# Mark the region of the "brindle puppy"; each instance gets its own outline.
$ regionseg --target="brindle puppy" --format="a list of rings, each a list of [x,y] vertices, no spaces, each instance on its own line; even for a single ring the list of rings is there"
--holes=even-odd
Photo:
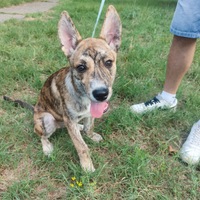
[[[112,87],[116,72],[116,64],[117,52],[121,43],[121,22],[117,12],[113,6],[109,6],[107,10],[104,22],[101,31],[99,39],[89,38],[83,40],[74,25],[69,15],[66,11],[62,12],[58,26],[58,32],[63,52],[69,60],[70,66],[60,69],[48,78],[41,90],[38,101],[34,108],[34,131],[41,139],[43,150],[46,155],[50,155],[53,149],[52,145],[48,139],[57,128],[66,127],[72,139],[79,156],[81,165],[85,171],[93,171],[95,170],[89,154],[89,150],[80,133],[80,130],[84,130],[89,138],[96,142],[100,142],[103,138],[98,134],[93,132],[94,122],[94,118],[100,118],[104,112],[108,110],[108,102],[112,94]],[[19,103],[23,106],[33,110],[33,107],[24,102],[6,97],[3,98],[6,100],[13,101]],[[78,122],[83,119],[84,121],[84,126],[78,124]]]

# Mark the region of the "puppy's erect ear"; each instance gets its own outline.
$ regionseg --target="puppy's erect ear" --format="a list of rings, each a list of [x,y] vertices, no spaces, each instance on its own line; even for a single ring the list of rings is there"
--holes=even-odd
[[[119,48],[121,44],[121,35],[122,27],[120,19],[118,14],[114,6],[110,5],[107,10],[103,25],[101,31],[100,35],[100,39],[104,39],[109,45],[110,47],[116,51],[118,51]]]
[[[63,11],[61,14],[61,15],[58,26],[58,33],[60,40],[62,48],[62,50],[67,57],[69,58],[73,53],[78,44],[82,39],[80,35],[72,21],[69,15],[66,11]]]

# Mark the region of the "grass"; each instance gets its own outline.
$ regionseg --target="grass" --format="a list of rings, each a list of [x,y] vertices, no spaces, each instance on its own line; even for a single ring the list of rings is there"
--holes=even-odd
[[[95,131],[103,135],[104,141],[99,144],[95,144],[85,136],[83,136],[90,149],[96,172],[89,174],[84,172],[80,167],[78,156],[66,129],[56,131],[50,139],[56,148],[50,158],[44,157],[39,137],[33,133],[33,115],[25,109],[0,100],[0,199],[6,199],[124,199],[154,199],[173,200],[199,199],[199,166],[188,166],[181,161],[178,154],[171,156],[168,151],[169,144],[175,149],[179,150],[187,136],[193,124],[199,120],[199,94],[200,86],[199,82],[200,62],[199,54],[200,46],[198,40],[195,57],[191,68],[185,76],[177,93],[177,97],[179,101],[177,111],[173,113],[169,111],[157,111],[141,115],[137,115],[130,112],[129,107],[133,104],[148,100],[163,90],[167,58],[173,35],[168,31],[175,9],[176,1],[142,0],[129,1],[109,0],[105,3],[95,35],[98,37],[108,4],[114,5],[120,16],[123,25],[122,44],[118,56],[117,67],[117,75],[114,86],[114,93],[110,103],[111,111],[102,118],[95,121]],[[96,0],[91,1],[60,0],[59,5],[53,8],[50,12],[31,14],[27,14],[25,20],[19,21],[12,19],[1,24],[0,41],[0,96],[6,95],[20,98],[34,105],[36,103],[39,92],[44,82],[49,75],[61,68],[69,64],[61,50],[57,34],[57,26],[60,14],[64,9],[68,11],[72,19],[83,38],[91,37],[96,20],[100,2]],[[76,181],[70,178],[76,176]],[[83,184],[78,186],[77,181]]]
[[[25,4],[23,3],[28,3],[36,1],[37,0],[1,0],[0,3],[0,8],[7,7],[14,5]],[[40,0],[43,1],[45,0]]]

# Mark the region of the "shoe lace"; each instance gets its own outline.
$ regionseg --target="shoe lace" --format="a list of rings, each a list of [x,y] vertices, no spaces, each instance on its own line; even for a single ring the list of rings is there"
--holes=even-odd
[[[160,102],[155,96],[152,100],[145,102],[145,106],[154,105],[152,104],[160,103]]]

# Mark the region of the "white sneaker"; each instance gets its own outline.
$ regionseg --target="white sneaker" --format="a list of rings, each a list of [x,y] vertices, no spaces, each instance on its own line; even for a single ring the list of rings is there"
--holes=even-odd
[[[180,150],[180,155],[183,161],[187,162],[189,164],[197,164],[199,162],[200,158],[200,125],[197,123],[196,122],[193,126],[187,139],[183,145],[181,151]]]
[[[176,98],[173,99],[175,100],[171,103],[169,103],[160,95],[162,94],[159,94],[151,100],[144,103],[132,105],[130,108],[132,111],[140,114],[145,112],[153,110],[157,108],[165,109],[169,109],[176,108],[177,104],[177,102],[178,102]]]

